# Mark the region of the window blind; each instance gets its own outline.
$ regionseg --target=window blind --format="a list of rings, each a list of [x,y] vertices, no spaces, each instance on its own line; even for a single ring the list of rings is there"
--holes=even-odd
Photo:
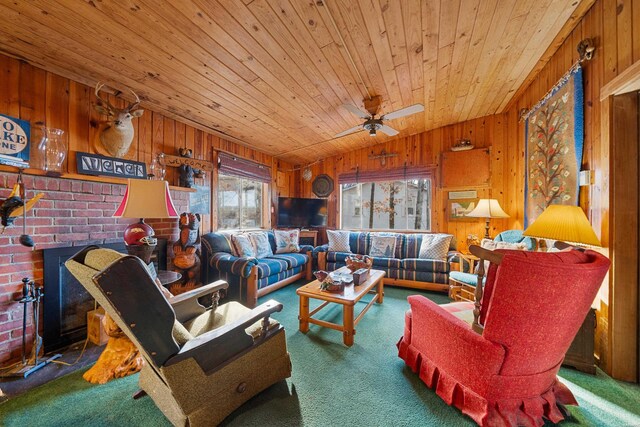
[[[400,168],[380,170],[374,170],[362,171],[356,170],[338,174],[338,184],[349,184],[367,182],[377,182],[399,180],[416,179],[428,177],[432,174],[433,168],[427,167],[409,167],[405,168]]]
[[[219,173],[241,177],[266,183],[271,183],[271,168],[265,165],[238,157],[228,153],[220,152],[218,155],[218,169]]]

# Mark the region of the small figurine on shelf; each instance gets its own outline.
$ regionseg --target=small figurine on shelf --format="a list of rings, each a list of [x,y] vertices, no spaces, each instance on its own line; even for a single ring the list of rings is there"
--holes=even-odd
[[[182,187],[190,188],[194,187],[194,178],[204,178],[204,172],[199,169],[195,169],[191,166],[186,164],[179,165],[179,185]],[[187,148],[179,148],[179,156],[187,158],[192,158],[193,154],[192,150]]]
[[[170,286],[170,292],[175,295],[182,293],[200,286],[199,277],[201,261],[200,260],[200,236],[199,231],[200,215],[191,213],[182,213],[179,222],[180,233],[179,238],[173,245],[174,258],[173,262],[174,266],[174,270],[182,274],[182,281],[174,284]]]

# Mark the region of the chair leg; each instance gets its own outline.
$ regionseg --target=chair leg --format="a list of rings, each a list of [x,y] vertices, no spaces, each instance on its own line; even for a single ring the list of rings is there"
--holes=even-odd
[[[311,281],[313,276],[312,277],[312,273],[313,261],[312,252],[308,251],[310,252],[307,252],[308,259],[309,259],[306,265],[306,279],[307,281]]]
[[[251,268],[251,273],[247,281],[246,304],[247,308],[254,308],[257,306],[258,276],[258,272],[257,265]]]
[[[450,279],[449,286],[449,293],[448,295],[451,300],[455,301],[459,301],[460,299],[460,292],[462,287],[456,282]]]
[[[147,395],[147,392],[144,390],[140,389],[136,391],[132,396],[133,399],[136,400],[143,397]]]
[[[319,252],[318,255],[318,269],[321,270],[325,270],[325,272],[327,267],[326,254],[328,253],[324,252]]]

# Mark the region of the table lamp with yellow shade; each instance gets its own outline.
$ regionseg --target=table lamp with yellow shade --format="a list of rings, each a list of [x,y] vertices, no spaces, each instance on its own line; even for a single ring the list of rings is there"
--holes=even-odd
[[[489,222],[491,218],[508,218],[509,216],[501,207],[497,199],[480,199],[477,205],[471,212],[466,215],[468,217],[476,217],[485,218],[485,234],[484,238],[490,239],[489,230]]]
[[[140,218],[139,222],[131,224],[125,229],[124,236],[125,243],[128,253],[140,257],[145,263],[149,264],[152,253],[156,246],[157,242],[153,228],[148,224],[144,222],[144,218],[178,218],[178,214],[173,204],[167,181],[129,179],[125,193],[121,202],[113,217],[132,218]]]
[[[565,205],[550,205],[543,212],[522,234],[525,236],[542,239],[550,239],[578,246],[589,247],[599,247],[601,244],[583,210],[579,206]]]

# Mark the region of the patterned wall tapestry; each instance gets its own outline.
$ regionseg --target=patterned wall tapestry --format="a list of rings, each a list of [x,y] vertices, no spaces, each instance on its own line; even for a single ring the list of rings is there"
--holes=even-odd
[[[582,68],[578,64],[572,68],[540,102],[527,113],[525,130],[526,152],[525,201],[525,227],[532,223],[550,204],[578,205],[578,177],[582,161],[583,135],[584,130]]]

